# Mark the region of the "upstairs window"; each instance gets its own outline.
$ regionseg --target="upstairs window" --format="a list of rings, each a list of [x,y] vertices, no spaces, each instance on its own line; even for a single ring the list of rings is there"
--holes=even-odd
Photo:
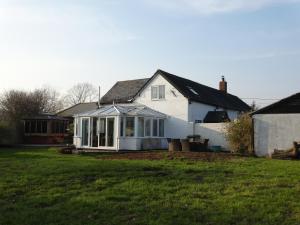
[[[151,89],[151,96],[152,100],[156,100],[165,99],[165,85],[160,85],[156,86],[152,86]]]

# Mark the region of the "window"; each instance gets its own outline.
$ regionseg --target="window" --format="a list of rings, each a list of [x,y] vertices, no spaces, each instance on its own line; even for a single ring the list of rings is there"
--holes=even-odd
[[[164,137],[164,119],[159,119],[159,137]]]
[[[47,133],[47,121],[39,120],[33,120],[31,121],[25,121],[25,133],[40,134]]]
[[[199,95],[198,92],[195,91],[192,87],[188,86],[187,87],[193,94],[198,95]]]
[[[164,85],[160,85],[159,88],[159,99],[165,99],[165,86]]]
[[[138,137],[144,137],[144,126],[145,128],[144,123],[144,118],[143,117],[139,117],[138,120]]]
[[[153,137],[157,137],[158,135],[158,120],[157,119],[153,119],[152,134]]]
[[[124,117],[121,117],[120,126],[120,136],[123,137],[124,135]]]
[[[146,118],[145,121],[145,136],[147,136],[147,137],[151,136],[151,119],[150,118]]]
[[[75,121],[75,136],[77,136],[78,138],[79,134],[79,118],[76,118]]]
[[[165,99],[165,86],[163,85],[160,85],[156,86],[152,86],[151,89],[151,98],[154,100]]]
[[[132,117],[127,117],[126,120],[126,137],[133,137],[134,135],[134,127],[135,126],[134,119],[136,118]]]

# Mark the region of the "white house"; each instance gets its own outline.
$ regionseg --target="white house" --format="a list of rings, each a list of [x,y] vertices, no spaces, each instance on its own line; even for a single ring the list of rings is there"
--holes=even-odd
[[[298,93],[266,107],[259,110],[253,113],[252,115],[254,127],[254,149],[257,156],[271,156],[274,152],[274,150],[287,150],[293,147],[293,142],[295,141],[300,142],[300,93]]]
[[[185,138],[189,135],[195,134],[195,123],[215,123],[222,122],[234,119],[241,113],[249,110],[249,106],[236,96],[227,93],[227,83],[223,77],[218,90],[181,77],[166,72],[159,69],[151,78],[145,79],[122,81],[117,82],[101,99],[100,105],[99,109],[85,113],[79,114],[75,116],[75,131],[74,144],[79,148],[89,148],[119,150],[133,150],[167,148],[167,138]]]

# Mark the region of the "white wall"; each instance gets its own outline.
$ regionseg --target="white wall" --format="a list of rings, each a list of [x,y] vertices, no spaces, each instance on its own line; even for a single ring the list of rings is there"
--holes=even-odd
[[[274,149],[282,150],[286,150],[293,147],[293,141],[300,141],[300,114],[259,114],[253,116],[254,122],[254,147],[256,155],[261,156],[270,156],[274,151]]]
[[[220,146],[225,150],[229,150],[229,146],[228,142],[225,137],[224,132],[225,128],[227,124],[225,123],[201,123],[199,124],[195,124],[195,134],[199,135],[204,139],[209,139],[209,146]]]
[[[209,111],[215,111],[216,109],[216,107],[196,102],[191,102],[191,104],[189,104],[188,111],[188,117],[190,122],[194,122],[195,120],[199,120],[203,121],[205,117]]]
[[[163,113],[167,115],[168,117],[165,124],[165,131],[166,137],[171,138],[182,138],[189,134],[189,128],[187,123],[188,119],[188,100],[175,88],[166,80],[162,76],[158,75],[154,79],[141,93],[136,99],[135,102],[145,105],[153,109]],[[151,85],[165,85],[165,100],[151,100]],[[175,92],[176,97],[172,92]]]
[[[221,108],[216,108],[215,106],[211,106],[206,104],[195,102],[191,102],[193,103],[189,104],[188,111],[188,117],[190,122],[194,122],[196,120],[201,120],[203,121],[208,111],[216,111],[214,110],[221,111],[227,111],[230,120],[233,120],[237,118],[239,114],[239,112],[238,111],[228,110]]]

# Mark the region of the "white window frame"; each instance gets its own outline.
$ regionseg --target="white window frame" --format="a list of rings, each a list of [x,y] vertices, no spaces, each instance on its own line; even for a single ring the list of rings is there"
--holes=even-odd
[[[165,98],[165,91],[166,93],[165,88],[166,90],[165,85],[154,85],[152,86],[151,87],[151,99],[154,100],[164,100]],[[160,92],[162,87],[163,87],[164,93],[163,92],[163,97],[159,97],[161,96],[161,93]],[[155,89],[157,90],[156,95],[157,96],[153,96],[153,90]]]

